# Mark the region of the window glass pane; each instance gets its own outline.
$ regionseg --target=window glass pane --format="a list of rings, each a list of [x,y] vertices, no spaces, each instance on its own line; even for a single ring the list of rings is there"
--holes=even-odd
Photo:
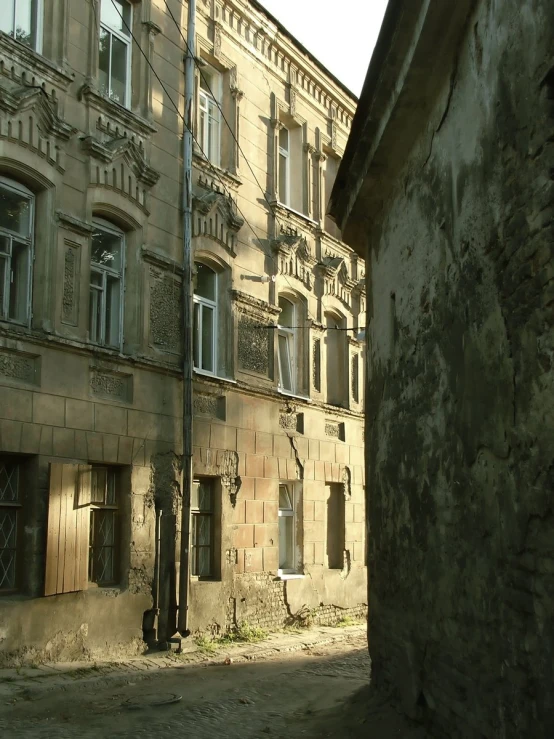
[[[18,502],[19,488],[18,484],[19,480],[18,474],[19,474],[18,466],[14,464],[0,463],[0,502]]]
[[[105,29],[101,28],[99,38],[99,88],[101,93],[108,96],[110,92],[109,83],[109,70],[110,48],[110,43],[111,35]]]
[[[211,573],[211,549],[207,547],[202,547],[198,549],[197,560],[197,570],[196,574],[200,577],[208,577]]]
[[[6,296],[9,294],[9,283],[8,285],[9,275],[8,260],[0,255],[0,316],[4,317],[6,309],[4,308]]]
[[[193,356],[194,366],[198,368],[200,367],[200,342],[199,338],[201,329],[200,320],[201,322],[201,313],[200,306],[197,302],[194,305],[194,318],[193,347]]]
[[[212,511],[212,489],[211,482],[206,481],[204,482],[200,482],[198,486],[198,503],[197,503],[199,510],[204,511]]]
[[[120,278],[108,274],[106,281],[106,308],[105,343],[110,346],[117,347],[120,345],[120,333],[121,283]]]
[[[292,569],[294,566],[294,517],[292,516],[279,517],[279,567],[282,569]]]
[[[215,371],[214,364],[214,318],[215,314],[214,309],[208,306],[202,305],[202,351],[201,368],[211,372]]]
[[[34,47],[33,30],[33,7],[34,3],[30,0],[17,0],[16,4],[15,23],[15,37],[18,41]]]
[[[211,269],[205,265],[197,262],[196,267],[197,273],[195,294],[215,302],[216,298],[216,273]]]
[[[283,150],[288,152],[289,148],[289,131],[285,128],[281,128],[279,132],[279,147]]]
[[[89,579],[99,584],[109,584],[115,582],[115,554],[116,514],[115,510],[95,509],[91,511],[89,569]]]
[[[279,333],[278,339],[279,363],[281,375],[280,379],[281,387],[286,390],[292,391],[292,378],[290,358],[289,347],[289,337]]]
[[[93,262],[99,265],[107,266],[111,269],[119,272],[121,269],[121,251],[122,241],[120,236],[96,228],[92,238],[92,249],[91,258]]]
[[[6,6],[0,14],[0,31],[12,35],[13,33],[13,6],[14,0],[7,0]]]
[[[102,324],[102,290],[95,286],[99,285],[101,287],[103,283],[102,275],[92,270],[91,275],[90,301],[89,308],[89,336],[91,341],[96,342],[100,342],[102,338],[101,328]]]
[[[30,215],[31,211],[29,198],[19,193],[0,187],[0,228],[4,228],[25,237],[30,236]]]
[[[93,468],[91,475],[91,502],[97,504],[104,504],[106,501],[107,477],[108,472],[106,468]]]
[[[199,141],[202,148],[207,155],[208,144],[206,136],[207,136],[207,127],[206,120],[207,112],[201,109],[200,116],[200,122]]]
[[[127,65],[128,44],[113,36],[112,37],[111,76],[110,84],[111,82],[110,97],[117,102],[123,105],[126,103]]]
[[[107,505],[116,505],[116,476],[114,470],[108,470],[107,485],[107,496],[106,501]]]
[[[12,250],[9,301],[8,317],[17,321],[24,321],[27,319],[28,305],[27,306],[28,297],[29,248],[27,244],[23,244],[13,241],[12,244]]]
[[[208,94],[215,93],[213,79],[212,75],[207,71],[203,69],[201,72],[200,81],[200,88],[208,93]]]
[[[10,240],[8,237],[2,236],[0,234],[0,254],[4,254],[8,255],[10,252]]]
[[[282,203],[288,204],[288,158],[280,154],[279,157],[279,198]]]
[[[0,508],[0,590],[10,590],[15,588],[16,584],[16,546],[17,524],[17,511],[12,508]]]
[[[101,5],[101,23],[109,27],[126,35],[130,35],[126,27],[130,27],[131,15],[131,9],[129,3],[121,0],[102,0]]]
[[[294,313],[294,306],[290,301],[280,297],[279,302],[280,313],[279,316],[279,325],[287,327],[293,327],[295,318]]]
[[[279,508],[285,510],[292,510],[292,500],[288,489],[286,485],[279,485]]]

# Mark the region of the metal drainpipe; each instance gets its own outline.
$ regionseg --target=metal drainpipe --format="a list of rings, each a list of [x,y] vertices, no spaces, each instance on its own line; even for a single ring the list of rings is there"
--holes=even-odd
[[[183,141],[183,281],[182,285],[183,307],[183,439],[182,504],[181,545],[179,589],[178,629],[182,636],[188,636],[189,547],[190,509],[192,486],[192,461],[193,403],[193,305],[192,286],[193,268],[192,241],[192,145],[194,84],[196,0],[188,0],[187,39],[188,48],[185,59],[185,117]]]

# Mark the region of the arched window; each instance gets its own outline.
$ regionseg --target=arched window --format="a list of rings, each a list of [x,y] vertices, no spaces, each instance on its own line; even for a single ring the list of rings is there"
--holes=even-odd
[[[279,376],[279,389],[286,392],[297,393],[298,357],[297,322],[298,318],[298,313],[296,305],[288,299],[284,297],[279,297],[279,307],[281,311],[279,316],[278,333],[278,354]]]
[[[347,405],[349,370],[347,360],[347,341],[346,322],[343,318],[333,314],[326,314],[326,387],[327,391],[326,395],[327,404],[346,407]]]
[[[213,374],[217,374],[218,358],[218,274],[210,267],[202,263],[196,263],[196,287],[194,293],[194,365],[196,369]]]
[[[89,310],[89,339],[96,344],[122,349],[123,340],[122,332],[123,320],[123,289],[125,246],[125,236],[123,231],[107,221],[95,219],[91,247],[90,297]]]
[[[14,181],[0,177],[0,318],[22,324],[28,324],[30,317],[31,289],[31,271],[34,236],[34,213],[35,199],[31,191]]]

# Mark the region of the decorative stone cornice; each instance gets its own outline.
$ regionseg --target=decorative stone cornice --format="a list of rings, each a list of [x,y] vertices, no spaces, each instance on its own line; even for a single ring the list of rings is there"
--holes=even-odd
[[[236,254],[236,235],[244,223],[243,218],[238,215],[236,205],[230,194],[225,194],[212,191],[198,191],[193,194],[194,217],[193,222],[193,236],[210,238],[216,241],[226,248],[233,258]]]
[[[147,137],[157,132],[157,128],[149,121],[143,118],[137,114],[103,95],[93,86],[91,82],[86,82],[79,90],[78,95],[78,99],[86,101],[94,108],[107,117],[115,120],[124,126],[142,136]]]
[[[56,219],[60,226],[71,232],[84,236],[90,236],[94,229],[93,225],[85,222],[75,217],[60,210],[56,211]]]
[[[43,135],[51,135],[58,139],[66,141],[78,130],[58,116],[56,99],[51,97],[40,87],[23,85],[16,86],[0,81],[0,109],[12,116],[19,112],[32,109],[36,117],[36,124]]]
[[[158,268],[163,269],[181,276],[183,272],[183,269],[181,265],[168,257],[143,245],[141,247],[141,253],[144,261]]]
[[[237,290],[232,290],[231,294],[234,302],[240,312],[244,312],[253,315],[258,316],[260,320],[276,318],[280,312],[280,308],[269,303]]]
[[[147,164],[143,151],[138,145],[126,138],[115,139],[104,144],[90,135],[82,139],[82,148],[92,156],[97,159],[105,163],[111,163],[119,159],[123,158],[141,183],[149,188],[153,187],[159,179],[160,173],[155,170]]]
[[[162,32],[161,27],[151,20],[143,21],[143,26],[151,36],[156,36]]]
[[[41,87],[47,82],[65,90],[74,79],[74,73],[69,73],[50,61],[42,55],[34,51],[27,46],[13,39],[5,33],[0,32],[0,73],[21,84],[26,84]]]
[[[223,194],[226,194],[226,190],[237,191],[243,181],[236,175],[228,170],[224,170],[207,161],[203,155],[198,151],[193,151],[193,160],[194,168],[199,170],[197,184],[202,188]]]

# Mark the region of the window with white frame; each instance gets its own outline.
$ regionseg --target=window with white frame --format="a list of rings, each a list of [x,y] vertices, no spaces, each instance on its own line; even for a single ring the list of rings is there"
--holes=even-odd
[[[20,517],[22,504],[20,486],[20,465],[8,458],[0,458],[0,592],[10,592],[17,589],[18,557],[18,533],[20,529]]]
[[[282,126],[279,131],[279,159],[278,163],[279,177],[279,201],[285,205],[290,206],[290,132],[286,127]]]
[[[210,162],[219,167],[221,156],[221,121],[219,105],[221,101],[221,77],[214,69],[207,67],[202,67],[200,74],[199,109],[199,143],[204,153]]]
[[[296,538],[295,531],[296,527],[295,504],[295,492],[293,483],[283,482],[279,484],[279,508],[278,512],[279,522],[279,570],[282,572],[295,572],[297,564],[296,559]]]
[[[193,298],[194,304],[194,368],[205,372],[216,374],[218,365],[218,274],[212,269],[203,263],[196,263],[196,285]]]
[[[278,355],[279,377],[279,389],[286,392],[295,393],[297,389],[297,329],[296,325],[297,315],[296,305],[284,297],[279,297],[279,304],[280,311],[278,329]]]
[[[2,0],[0,14],[0,30],[22,43],[39,52],[41,51],[42,39],[42,0]]]
[[[191,505],[191,572],[193,576],[209,578],[214,576],[215,568],[215,554],[214,495],[214,479],[204,478],[194,481],[192,490]]]
[[[33,242],[34,210],[34,196],[28,189],[13,181],[0,178],[0,319],[8,320],[27,325],[30,317],[31,283],[31,273]]]
[[[125,0],[101,0],[99,43],[99,86],[102,93],[124,106],[129,107],[130,103],[131,77],[131,57],[132,39],[131,35],[132,11],[130,3]]]
[[[89,308],[89,339],[97,344],[121,349],[122,341],[124,253],[125,240],[123,232],[112,224],[98,219],[94,223],[91,248],[90,303]]]

